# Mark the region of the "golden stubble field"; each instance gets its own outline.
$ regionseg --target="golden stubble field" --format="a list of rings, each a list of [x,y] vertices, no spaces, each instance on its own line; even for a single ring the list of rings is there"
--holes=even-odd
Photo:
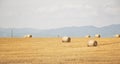
[[[61,38],[0,38],[0,64],[120,64],[120,38],[72,38],[72,42],[70,43],[63,43],[61,42]],[[91,39],[93,39],[98,41],[98,46],[96,47],[87,47],[87,42]]]

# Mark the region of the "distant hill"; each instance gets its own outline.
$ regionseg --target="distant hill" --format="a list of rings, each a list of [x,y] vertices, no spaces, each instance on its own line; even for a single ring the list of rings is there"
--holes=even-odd
[[[8,28],[0,28],[0,37],[11,37],[11,30],[13,30],[13,37],[22,37],[27,34],[32,34],[34,38],[35,37],[53,37],[64,36],[79,37],[84,37],[85,35],[89,35],[94,36],[96,34],[101,34],[103,38],[104,37],[113,37],[113,35],[118,34],[120,34],[120,24],[112,24],[114,25],[105,26],[100,28],[92,26],[88,26],[74,27],[67,27],[54,29],[42,30],[37,29],[25,28],[12,28],[14,29]]]

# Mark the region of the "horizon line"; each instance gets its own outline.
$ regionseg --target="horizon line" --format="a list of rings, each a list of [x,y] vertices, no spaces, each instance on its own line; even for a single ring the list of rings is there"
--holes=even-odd
[[[44,30],[57,29],[65,28],[74,27],[86,27],[90,26],[93,27],[100,28],[113,25],[120,25],[120,24],[109,24],[111,25],[99,26],[90,25],[78,26],[67,26],[54,28],[41,28],[43,29],[39,28],[27,27],[0,27],[0,29],[35,29]]]

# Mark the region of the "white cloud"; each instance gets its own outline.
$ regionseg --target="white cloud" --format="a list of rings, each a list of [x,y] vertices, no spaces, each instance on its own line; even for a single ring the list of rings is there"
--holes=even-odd
[[[39,27],[43,28],[58,27],[68,26],[74,25],[72,26],[91,25],[97,25],[101,26],[110,24],[115,23],[120,23],[119,20],[120,22],[119,16],[120,18],[120,7],[119,0],[2,0],[2,3],[0,5],[0,22],[2,22],[2,24],[0,24],[0,26],[6,26],[9,24],[13,24],[14,23],[16,27],[32,27],[36,28]],[[28,25],[24,24],[22,23],[28,23]],[[18,23],[17,21],[19,21],[19,25]],[[6,24],[7,22],[8,24]],[[47,23],[49,24],[46,24]]]

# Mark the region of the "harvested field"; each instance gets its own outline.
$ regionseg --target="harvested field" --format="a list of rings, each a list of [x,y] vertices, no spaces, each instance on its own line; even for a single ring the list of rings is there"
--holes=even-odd
[[[120,64],[120,38],[70,38],[72,39],[70,43],[62,43],[61,38],[0,38],[0,64]],[[98,46],[96,47],[87,47],[87,43],[90,39],[94,39],[94,40],[98,41]]]

